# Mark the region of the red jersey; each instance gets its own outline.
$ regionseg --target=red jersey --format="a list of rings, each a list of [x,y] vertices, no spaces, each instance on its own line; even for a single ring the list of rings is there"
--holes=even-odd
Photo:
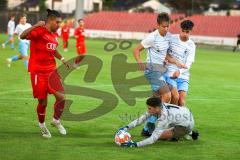
[[[83,44],[85,40],[84,29],[83,27],[79,27],[75,29],[74,35],[77,36],[78,36],[76,43],[76,46],[82,45]]]
[[[56,64],[54,56],[56,49],[58,45],[57,37],[58,37],[57,33],[53,33],[49,31],[44,27],[37,27],[30,32],[27,37],[30,41],[30,56],[29,60],[28,71],[32,73],[42,72],[43,73],[47,73],[51,72],[56,69]]]
[[[71,28],[66,25],[64,25],[63,27],[62,25],[61,31],[61,35],[63,39],[68,39],[69,37],[70,29]]]

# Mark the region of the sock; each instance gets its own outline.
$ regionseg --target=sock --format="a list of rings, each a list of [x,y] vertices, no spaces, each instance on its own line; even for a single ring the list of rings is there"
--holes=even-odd
[[[14,55],[16,56],[11,57],[12,62],[13,61],[17,61],[19,59],[18,55]]]
[[[53,117],[52,121],[57,123],[61,122]]]
[[[27,69],[28,67],[28,60],[24,60],[24,64]]]
[[[59,120],[61,116],[64,109],[65,100],[60,100],[62,101],[56,100],[55,104],[54,105],[54,113],[53,117],[55,120]]]
[[[37,108],[37,112],[39,123],[44,123],[45,120],[46,106],[42,105],[43,104],[38,104]]]
[[[45,122],[41,123],[39,121],[39,127],[41,128],[45,127]]]

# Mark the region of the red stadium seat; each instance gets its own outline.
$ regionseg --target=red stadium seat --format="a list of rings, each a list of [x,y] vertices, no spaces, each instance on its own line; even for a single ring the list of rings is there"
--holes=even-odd
[[[152,13],[133,13],[123,12],[101,11],[103,12],[93,13],[88,15],[84,18],[86,30],[87,29],[101,30],[116,31],[140,32],[148,32],[153,29],[157,27],[156,19],[158,14]],[[236,35],[240,33],[240,16],[210,16],[198,15],[194,15],[186,18],[192,20],[195,24],[193,35],[211,36],[226,37],[236,37]],[[173,33],[178,33],[180,30],[180,21],[181,23],[180,17],[184,17],[184,14],[171,14],[171,18],[175,23],[171,24],[170,31]],[[177,20],[177,22],[174,21]]]

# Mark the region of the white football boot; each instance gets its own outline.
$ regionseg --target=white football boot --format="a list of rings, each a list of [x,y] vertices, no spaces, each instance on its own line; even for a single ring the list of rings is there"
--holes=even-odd
[[[45,123],[39,123],[39,126],[43,137],[46,138],[51,138],[52,137],[51,134],[45,125]]]
[[[60,133],[60,134],[65,135],[67,134],[65,129],[61,123],[60,120],[57,120],[53,118],[52,123],[51,121],[51,125],[57,128]]]

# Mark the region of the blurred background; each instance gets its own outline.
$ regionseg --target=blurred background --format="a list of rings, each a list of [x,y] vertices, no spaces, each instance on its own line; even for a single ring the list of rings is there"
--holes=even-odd
[[[171,16],[171,26],[170,31],[176,34],[179,30],[179,25],[180,21],[186,18],[195,21],[195,26],[192,38],[197,43],[231,46],[236,45],[237,35],[240,34],[240,0],[177,0],[96,0],[0,0],[0,15],[1,21],[0,32],[3,33],[7,30],[7,25],[10,15],[16,15],[16,22],[20,13],[26,13],[28,17],[28,21],[33,24],[40,20],[44,19],[46,12],[44,11],[48,8],[57,10],[61,12],[64,19],[68,19],[68,25],[72,28],[71,33],[73,33],[74,26],[74,19],[84,18],[87,37],[96,38],[127,39],[135,39],[139,40],[144,38],[147,33],[153,31],[156,27],[156,15],[161,12],[168,12]]]

